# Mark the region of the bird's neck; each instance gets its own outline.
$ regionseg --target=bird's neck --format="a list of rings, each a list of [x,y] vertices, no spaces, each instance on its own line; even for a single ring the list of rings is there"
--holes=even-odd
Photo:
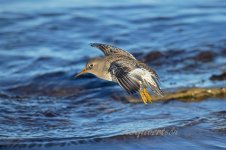
[[[112,79],[111,75],[109,71],[110,64],[108,62],[104,61],[98,64],[98,72],[95,72],[95,75],[99,78],[110,81],[112,81]]]

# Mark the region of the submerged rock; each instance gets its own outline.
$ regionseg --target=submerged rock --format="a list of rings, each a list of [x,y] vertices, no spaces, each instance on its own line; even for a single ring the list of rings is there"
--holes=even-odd
[[[218,80],[219,81],[226,80],[226,72],[225,70],[222,74],[218,75],[212,75],[210,78],[210,80],[214,80],[212,81]]]
[[[153,51],[149,53],[144,57],[144,61],[147,62],[153,61],[161,58],[163,55],[160,51]]]
[[[182,90],[179,90],[175,92],[170,92],[165,94],[164,97],[161,97],[157,96],[153,97],[153,101],[164,101],[177,100],[187,102],[200,101],[209,98],[226,98],[226,89],[225,87],[223,88],[190,88]],[[134,103],[142,103],[142,102],[139,98],[135,98],[130,96],[127,96],[126,98],[129,102]]]
[[[208,51],[203,51],[205,52],[201,52],[194,57],[194,60],[204,62],[212,62],[213,61],[216,54],[212,53],[214,52]]]

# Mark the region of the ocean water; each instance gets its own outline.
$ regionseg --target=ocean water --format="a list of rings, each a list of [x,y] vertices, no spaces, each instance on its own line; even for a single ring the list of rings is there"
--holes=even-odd
[[[141,103],[129,103],[127,99],[118,97],[126,96],[126,92],[117,85],[97,78],[91,75],[85,75],[76,79],[72,77],[81,70],[89,58],[104,55],[97,49],[90,47],[89,43],[95,42],[111,44],[129,51],[138,59],[144,61],[160,75],[162,91],[175,91],[182,88],[199,87],[225,87],[226,80],[211,80],[211,76],[220,74],[226,70],[226,0],[168,0],[164,1],[150,0],[131,1],[127,0],[106,1],[100,0],[95,1],[67,0],[42,0],[38,1],[32,0],[0,0],[0,116],[0,148],[5,149],[109,149],[176,149],[226,149],[226,99],[212,98],[197,102],[182,102],[174,100],[167,102],[158,102],[148,105]]]

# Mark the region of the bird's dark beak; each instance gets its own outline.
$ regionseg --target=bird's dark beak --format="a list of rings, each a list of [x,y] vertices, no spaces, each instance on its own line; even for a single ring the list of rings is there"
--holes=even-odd
[[[75,78],[77,78],[77,77],[82,75],[86,73],[87,73],[87,69],[85,67],[81,72],[76,75]]]

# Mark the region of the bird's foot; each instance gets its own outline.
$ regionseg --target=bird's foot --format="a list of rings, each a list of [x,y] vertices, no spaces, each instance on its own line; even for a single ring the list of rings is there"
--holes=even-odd
[[[139,91],[141,98],[145,105],[146,103],[147,105],[147,101],[148,101],[146,97],[143,89],[142,88],[142,84],[140,84],[140,88]]]
[[[151,104],[152,102],[152,98],[150,94],[148,92],[146,86],[143,91],[144,94],[148,102],[149,101]]]
[[[143,90],[139,90],[140,95],[142,100],[144,103],[145,104],[147,104],[147,99],[145,95]]]
[[[150,94],[148,92],[146,87],[145,86],[143,90],[142,84],[140,84],[140,88],[139,91],[141,98],[145,105],[146,103],[147,105],[147,101],[148,102],[152,103],[152,98]]]

